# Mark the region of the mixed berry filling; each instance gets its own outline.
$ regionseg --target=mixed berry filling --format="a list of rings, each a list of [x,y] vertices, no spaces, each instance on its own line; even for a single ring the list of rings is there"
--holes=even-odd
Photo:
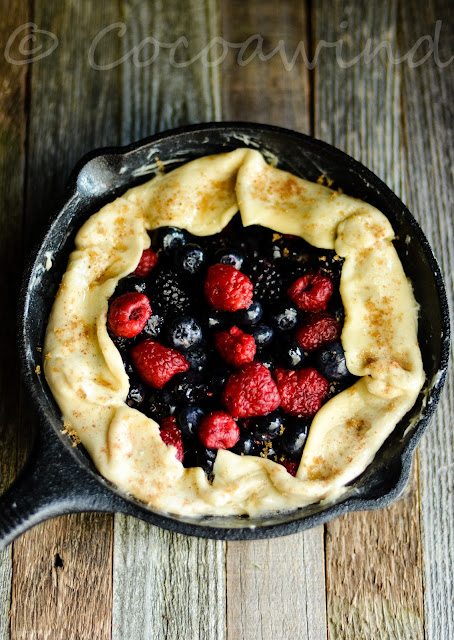
[[[340,277],[343,260],[332,251],[316,249],[298,237],[279,234],[260,226],[243,227],[238,214],[220,234],[206,237],[193,236],[183,229],[163,227],[151,232],[151,248],[144,251],[138,266],[132,274],[120,281],[109,303],[107,328],[122,357],[130,382],[127,404],[141,411],[159,423],[162,441],[176,448],[176,456],[186,467],[199,466],[210,476],[218,449],[227,449],[239,455],[261,456],[282,464],[292,476],[296,473],[313,417],[329,398],[352,384],[353,378],[348,371],[340,338],[344,316],[339,290]]]

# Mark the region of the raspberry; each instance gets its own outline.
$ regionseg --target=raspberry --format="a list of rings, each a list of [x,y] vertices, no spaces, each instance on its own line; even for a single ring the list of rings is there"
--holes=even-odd
[[[225,362],[234,366],[239,367],[253,360],[256,352],[255,340],[252,336],[245,333],[237,327],[233,326],[227,331],[220,332],[216,333],[214,337],[215,345],[221,356]]]
[[[290,459],[283,459],[281,463],[285,468],[289,474],[295,477],[299,466],[299,461]]]
[[[147,339],[131,349],[131,356],[135,367],[142,380],[148,385],[157,389],[162,388],[175,374],[187,371],[190,365],[184,356],[175,349],[167,348],[151,339]]]
[[[138,265],[131,275],[142,277],[147,277],[149,274],[156,265],[158,261],[158,255],[150,248],[144,250],[141,257]]]
[[[341,325],[330,313],[319,313],[312,316],[306,325],[298,328],[295,333],[297,339],[304,351],[311,352],[339,338],[341,331]]]
[[[183,444],[180,430],[177,425],[175,417],[170,416],[163,419],[160,428],[160,437],[167,446],[173,445],[176,449],[176,458],[181,462],[183,462],[184,455]]]
[[[221,411],[213,411],[204,417],[198,430],[198,436],[203,445],[210,449],[228,449],[234,446],[238,441],[240,434],[239,428],[235,421],[228,413]]]
[[[322,376],[313,368],[309,367],[298,371],[290,370],[290,371],[279,368],[275,370],[274,374],[281,399],[281,409],[287,413],[304,417],[311,417],[315,415],[320,408],[324,399],[327,397],[329,385],[327,380]]]
[[[305,311],[320,311],[325,310],[329,300],[333,293],[333,284],[330,278],[319,274],[309,273],[297,279],[288,289],[287,294],[300,310]]]
[[[223,393],[223,402],[230,414],[236,418],[242,418],[265,415],[274,410],[280,405],[280,399],[277,387],[271,376],[269,370],[262,364],[258,362],[251,362],[243,366],[229,377]]]
[[[115,337],[132,338],[138,335],[144,328],[152,312],[149,299],[143,294],[136,292],[130,292],[122,295],[115,299],[110,306],[108,313],[107,324],[108,328]]]
[[[250,279],[231,265],[218,263],[209,267],[205,284],[205,296],[212,307],[217,310],[224,311],[235,311],[249,307],[253,297],[253,285]]]

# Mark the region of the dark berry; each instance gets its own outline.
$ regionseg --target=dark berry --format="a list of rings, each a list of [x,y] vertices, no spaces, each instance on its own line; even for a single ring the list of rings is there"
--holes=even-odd
[[[163,418],[174,414],[176,410],[176,404],[175,399],[169,391],[163,390],[153,390],[147,397],[141,408],[146,414],[157,422],[161,422]]]
[[[254,438],[260,441],[267,441],[272,439],[279,435],[283,432],[283,426],[284,424],[282,416],[276,411],[275,411],[265,416],[254,417],[249,420],[248,426],[248,430],[250,430]]]
[[[184,354],[186,358],[190,365],[191,370],[202,372],[206,366],[209,360],[209,355],[207,345],[204,343],[200,343],[200,344],[185,351]]]
[[[320,313],[311,315],[305,325],[298,328],[295,333],[297,340],[304,351],[311,352],[339,338],[341,331],[341,325],[331,314],[325,313]]]
[[[319,373],[314,368],[308,367],[308,368],[292,371],[281,369],[275,369],[274,375],[279,393],[281,409],[286,413],[306,417],[311,417],[315,415],[328,395],[328,381]]]
[[[329,277],[320,274],[308,273],[295,281],[287,290],[287,294],[294,303],[300,310],[314,312],[325,310],[334,290],[332,281]]]
[[[110,332],[118,337],[132,338],[138,335],[143,329],[152,312],[149,299],[143,294],[135,292],[128,292],[114,299],[109,308],[107,316],[107,326]]]
[[[223,402],[230,414],[234,417],[238,418],[265,415],[274,410],[279,406],[280,402],[279,392],[275,383],[271,377],[269,370],[262,364],[258,362],[252,362],[242,366],[237,372],[231,375],[224,389],[223,396]]]
[[[203,324],[210,330],[218,331],[223,329],[230,325],[231,323],[226,313],[214,309],[209,306],[203,317]]]
[[[255,326],[250,329],[250,334],[254,337],[257,347],[264,347],[270,344],[274,337],[274,330],[270,327],[266,325],[260,324]]]
[[[262,364],[271,371],[273,371],[276,365],[276,360],[267,349],[261,349],[257,350],[255,358],[256,361]]]
[[[275,265],[266,260],[260,259],[252,264],[248,272],[254,286],[254,296],[260,301],[266,303],[273,300],[277,300],[281,298],[284,290],[284,285],[282,275]]]
[[[191,302],[189,296],[177,275],[167,268],[161,268],[156,274],[149,285],[148,290],[152,308],[167,318],[171,316],[179,315],[183,315],[188,312],[191,306]]]
[[[178,424],[184,437],[189,438],[195,437],[198,428],[206,412],[201,407],[191,404],[183,406],[178,412],[176,416]]]
[[[131,275],[120,280],[116,288],[114,293],[114,297],[117,297],[126,293],[131,292],[135,292],[145,294],[147,290],[147,286],[146,281],[142,278]]]
[[[159,250],[166,254],[173,252],[178,247],[186,243],[186,235],[184,231],[178,228],[170,227],[162,227],[153,231],[152,240],[152,245],[155,250]]]
[[[126,370],[126,365],[124,355],[127,354],[134,343],[135,340],[113,335],[115,334],[109,332],[109,336],[115,345],[122,355],[123,360],[125,365]]]
[[[219,399],[227,382],[229,378],[232,373],[232,369],[225,367],[216,367],[210,371],[209,382],[209,394],[210,392],[213,399]]]
[[[144,387],[143,383],[139,380],[135,379],[131,379],[128,394],[126,400],[126,404],[131,407],[134,408],[138,407],[143,401],[145,396]]]
[[[245,433],[240,428],[240,434],[239,438],[237,442],[230,450],[238,455],[254,455],[254,451],[257,445],[253,437],[250,433]]]
[[[202,341],[202,331],[201,327],[193,317],[189,316],[184,316],[180,318],[174,318],[169,324],[166,329],[166,334],[169,345],[176,349],[185,350],[196,346]]]
[[[232,319],[233,323],[248,327],[256,324],[261,318],[263,314],[263,309],[261,304],[257,301],[253,301],[247,309],[241,309],[237,311],[232,314]]]
[[[200,245],[192,243],[186,243],[186,244],[179,246],[175,252],[174,261],[175,266],[180,273],[180,269],[183,275],[192,276],[201,272],[205,263],[205,255],[204,251]]]
[[[197,433],[199,439],[206,448],[213,449],[228,449],[234,446],[238,441],[240,433],[238,425],[232,417],[227,413],[223,411],[215,411],[210,413],[203,418]]]
[[[185,466],[190,467],[201,467],[208,476],[212,474],[215,461],[216,460],[217,450],[209,449],[205,447],[199,442],[185,457]]]
[[[344,350],[340,342],[334,342],[327,346],[320,349],[316,354],[316,366],[320,373],[329,380],[341,381],[349,377],[350,374],[347,368]]]
[[[142,332],[145,337],[153,338],[157,338],[159,336],[164,325],[164,317],[161,315],[153,313],[148,320]]]
[[[131,349],[131,356],[136,370],[140,377],[146,384],[155,388],[162,388],[175,374],[189,370],[189,364],[182,354],[173,349],[167,348],[151,339],[147,339]]]
[[[302,455],[309,431],[310,421],[300,418],[295,419],[286,419],[285,426],[285,430],[283,434],[276,442],[276,446],[291,457],[299,457]]]
[[[132,275],[142,277],[147,277],[156,265],[158,261],[158,254],[150,248],[144,250],[141,257],[138,265],[134,271]]]
[[[220,263],[230,265],[241,271],[244,261],[244,255],[241,251],[231,248],[224,247],[217,250],[214,254],[214,258],[216,263]]]
[[[248,308],[252,301],[253,291],[253,287],[252,283],[247,276],[236,269],[232,266],[218,263],[209,267],[204,289],[206,298],[210,305],[215,309],[222,311],[235,311]]]
[[[256,352],[255,340],[252,336],[245,333],[237,327],[233,326],[227,331],[215,333],[214,340],[216,348],[224,361],[228,364],[238,367],[253,360]]]
[[[288,331],[294,329],[298,320],[298,314],[297,309],[288,305],[286,306],[273,306],[267,313],[267,318],[270,325],[277,331]]]
[[[304,353],[299,343],[293,334],[285,334],[273,343],[273,353],[278,364],[287,369],[295,369],[304,366],[305,357]]]
[[[171,390],[174,395],[177,402],[180,403],[193,403],[195,404],[205,399],[207,394],[208,388],[202,377],[198,372],[192,371],[187,371],[187,372],[176,375],[172,381]]]

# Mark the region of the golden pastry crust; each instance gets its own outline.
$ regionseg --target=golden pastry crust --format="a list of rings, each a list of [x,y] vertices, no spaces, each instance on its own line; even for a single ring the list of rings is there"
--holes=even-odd
[[[364,470],[386,438],[415,402],[425,379],[417,339],[417,304],[392,242],[394,235],[388,219],[375,208],[363,202],[267,165],[259,151],[239,148],[233,152],[197,159],[167,174],[161,174],[102,208],[81,227],[49,319],[43,352],[52,356],[43,361],[45,376],[65,419],[88,451],[100,472],[122,489],[163,512],[187,515],[262,514],[304,506],[321,500],[334,501],[346,491],[345,486]],[[261,224],[278,232],[298,235],[316,247],[336,250],[345,259],[339,288],[347,315],[342,336],[349,371],[362,378],[351,387],[328,401],[315,416],[296,478],[272,460],[219,450],[214,468],[214,481],[210,484],[201,468],[186,469],[175,458],[174,449],[162,443],[157,423],[125,404],[129,384],[121,358],[106,331],[108,301],[119,279],[132,272],[150,241],[147,231],[160,226],[171,225],[187,229],[192,234],[201,236],[219,233],[239,209],[244,225]]]

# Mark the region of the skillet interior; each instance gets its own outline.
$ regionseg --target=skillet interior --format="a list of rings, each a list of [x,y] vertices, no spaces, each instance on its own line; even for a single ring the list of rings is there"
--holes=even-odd
[[[229,539],[267,537],[285,534],[311,527],[349,510],[377,508],[386,505],[400,493],[409,477],[413,451],[438,401],[447,364],[449,345],[449,318],[441,273],[428,244],[419,227],[404,205],[379,179],[349,156],[313,138],[275,127],[236,123],[220,123],[185,128],[158,135],[125,148],[97,150],[82,159],[70,178],[65,201],[58,210],[31,260],[24,280],[21,313],[22,361],[31,396],[47,424],[52,428],[79,466],[106,488],[112,496],[112,509],[127,512],[164,527],[192,535]],[[414,284],[415,297],[420,305],[419,339],[427,381],[416,405],[399,424],[380,450],[372,464],[352,485],[348,496],[335,506],[313,505],[295,512],[254,519],[234,517],[191,519],[179,516],[168,517],[158,514],[114,487],[99,475],[82,447],[73,448],[67,436],[61,434],[62,424],[61,415],[43,377],[34,373],[40,358],[36,348],[42,345],[49,313],[78,229],[88,217],[128,188],[151,178],[158,158],[170,169],[197,157],[231,150],[241,145],[260,149],[268,159],[278,158],[278,167],[315,182],[321,173],[333,180],[333,188],[341,187],[346,194],[365,200],[381,210],[389,219],[398,237],[395,244],[407,275]]]

